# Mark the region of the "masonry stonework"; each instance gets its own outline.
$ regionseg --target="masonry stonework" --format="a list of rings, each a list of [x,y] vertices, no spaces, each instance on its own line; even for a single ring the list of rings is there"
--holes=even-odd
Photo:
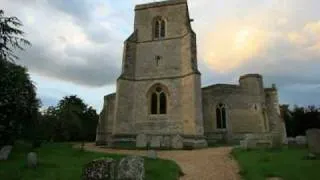
[[[105,96],[103,109],[100,115],[96,139],[97,144],[107,144],[112,147],[120,143],[129,143],[156,147],[176,148],[182,146],[167,142],[176,142],[176,137],[181,137],[184,146],[198,148],[207,146],[207,142],[214,143],[221,141],[228,143],[237,142],[241,140],[246,133],[268,133],[276,129],[280,133],[282,127],[280,115],[277,108],[278,104],[277,92],[275,88],[268,89],[263,87],[263,77],[258,74],[248,74],[240,77],[239,85],[219,84],[201,88],[201,75],[197,66],[196,35],[191,27],[188,9],[187,0],[171,0],[138,5],[135,8],[134,31],[124,43],[121,77],[117,78],[117,86],[116,93]],[[137,143],[137,138],[144,137],[145,143]]]

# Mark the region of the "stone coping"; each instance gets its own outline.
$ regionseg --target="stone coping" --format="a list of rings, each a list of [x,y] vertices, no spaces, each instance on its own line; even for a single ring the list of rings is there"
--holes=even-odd
[[[178,79],[186,77],[192,75],[201,75],[201,73],[197,71],[193,71],[191,72],[186,74],[174,76],[165,77],[161,77],[145,78],[129,78],[122,75],[116,80],[119,80],[136,81],[152,81],[159,80],[174,79]]]
[[[238,85],[234,84],[212,84],[214,85],[205,86],[207,87],[202,87],[202,91],[203,90],[214,88],[228,88],[235,89],[242,88]]]
[[[112,94],[105,95],[104,98],[106,99],[111,98],[117,95],[115,94],[117,93],[110,93]]]
[[[258,78],[262,78],[262,75],[258,74],[247,74],[240,76],[239,80],[241,80],[245,78],[251,77]]]
[[[169,0],[165,1],[155,2],[149,3],[136,5],[135,7],[135,11],[140,10],[151,8],[154,8],[164,6],[178,5],[181,4],[187,4],[187,0]]]

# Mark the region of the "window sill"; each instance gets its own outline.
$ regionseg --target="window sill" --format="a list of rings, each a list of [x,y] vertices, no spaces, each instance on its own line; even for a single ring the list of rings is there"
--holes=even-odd
[[[165,114],[150,114],[148,117],[149,120],[168,120],[168,116]]]
[[[227,132],[227,131],[226,127],[225,129],[215,129],[215,132]]]

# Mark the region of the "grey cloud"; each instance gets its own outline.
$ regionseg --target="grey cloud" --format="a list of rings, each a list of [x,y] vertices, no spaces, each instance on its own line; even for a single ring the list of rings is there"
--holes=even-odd
[[[56,19],[63,19],[66,13],[74,18],[73,25],[80,26],[88,38],[91,45],[90,47],[83,48],[82,45],[76,44],[67,46],[61,51],[54,50],[53,48],[59,45],[56,40],[61,43],[61,47],[66,44],[68,38],[61,36],[55,37],[51,36],[45,37],[34,34],[34,29],[46,29],[42,26],[41,21],[28,27],[28,23],[23,29],[30,33],[26,38],[32,42],[32,47],[23,52],[18,52],[20,59],[18,63],[25,65],[31,72],[36,73],[82,85],[88,86],[99,87],[115,83],[116,79],[120,72],[121,60],[122,38],[120,33],[116,34],[112,29],[107,29],[98,23],[97,21],[91,20],[91,13],[90,9],[92,5],[87,3],[92,1],[78,0],[65,1],[61,0],[46,1],[49,3],[37,3],[33,0],[28,0],[28,10],[40,11],[41,8],[47,12],[44,14],[57,14]],[[19,17],[23,20],[27,19],[23,16],[26,14],[25,8],[19,11],[15,7],[23,6],[24,2],[21,0],[12,2],[8,0],[3,3],[10,13]],[[79,58],[81,62],[76,61]]]
[[[90,3],[87,2],[89,1],[83,0],[49,0],[48,3],[53,7],[57,9],[70,15],[79,21],[89,21],[90,17]]]
[[[95,22],[91,15],[92,10],[93,12],[93,7],[92,3],[89,3],[89,1],[83,0],[67,0],[69,1],[61,0],[54,0],[52,1],[48,1],[49,5],[50,6],[57,10],[65,13],[69,15],[73,18],[74,23],[80,26],[83,30],[87,36],[91,40],[97,43],[103,43],[107,42],[109,38],[108,37],[107,30],[102,26],[98,23]]]
[[[21,57],[20,63],[27,66],[32,72],[38,73],[52,77],[82,85],[98,87],[106,85],[115,83],[116,79],[119,74],[120,68],[118,63],[120,60],[113,57],[106,52],[100,52],[96,54],[88,52],[81,52],[75,56],[68,56],[67,58],[63,58],[62,55],[56,54],[45,47],[47,46],[37,44],[25,52],[21,53],[20,57]],[[79,58],[83,59],[87,63],[68,63],[68,61],[72,61],[72,58]]]

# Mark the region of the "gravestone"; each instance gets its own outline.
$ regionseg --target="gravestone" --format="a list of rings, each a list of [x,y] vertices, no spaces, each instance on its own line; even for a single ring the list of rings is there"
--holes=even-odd
[[[172,146],[171,144],[172,148],[177,149],[182,149],[183,147],[183,138],[179,135],[175,135],[172,139]]]
[[[12,146],[10,145],[9,145],[2,147],[2,149],[0,151],[0,160],[7,160],[8,159],[10,152],[11,154]]]
[[[271,147],[272,146],[274,148],[279,148],[281,147],[283,143],[283,139],[282,138],[281,133],[272,133],[270,138],[272,143]]]
[[[153,136],[152,135],[150,144],[151,148],[160,148],[162,139],[162,136]]]
[[[117,178],[120,180],[144,180],[145,176],[144,160],[142,157],[134,156],[130,156],[123,158],[120,160],[117,172],[118,172]]]
[[[82,176],[84,180],[114,180],[116,176],[115,173],[116,163],[117,162],[110,158],[100,158],[102,159],[97,159],[92,161],[85,165],[82,174]]]
[[[31,152],[27,154],[27,164],[28,168],[36,168],[38,164],[38,160],[37,155],[35,152]]]
[[[154,150],[148,150],[147,153],[147,157],[153,159],[157,159],[157,152]]]
[[[307,143],[306,136],[296,136],[296,144],[299,145],[306,145]]]
[[[170,148],[171,144],[171,140],[170,136],[164,136],[161,142],[161,147],[166,148]]]
[[[308,145],[309,151],[314,154],[320,155],[320,129],[308,129],[306,132],[307,141]]]
[[[295,145],[296,143],[296,139],[293,137],[287,137],[286,139],[286,143],[289,145]]]
[[[146,147],[147,145],[147,136],[144,134],[139,134],[138,136],[137,134],[136,141],[136,147],[143,148],[141,147]]]

